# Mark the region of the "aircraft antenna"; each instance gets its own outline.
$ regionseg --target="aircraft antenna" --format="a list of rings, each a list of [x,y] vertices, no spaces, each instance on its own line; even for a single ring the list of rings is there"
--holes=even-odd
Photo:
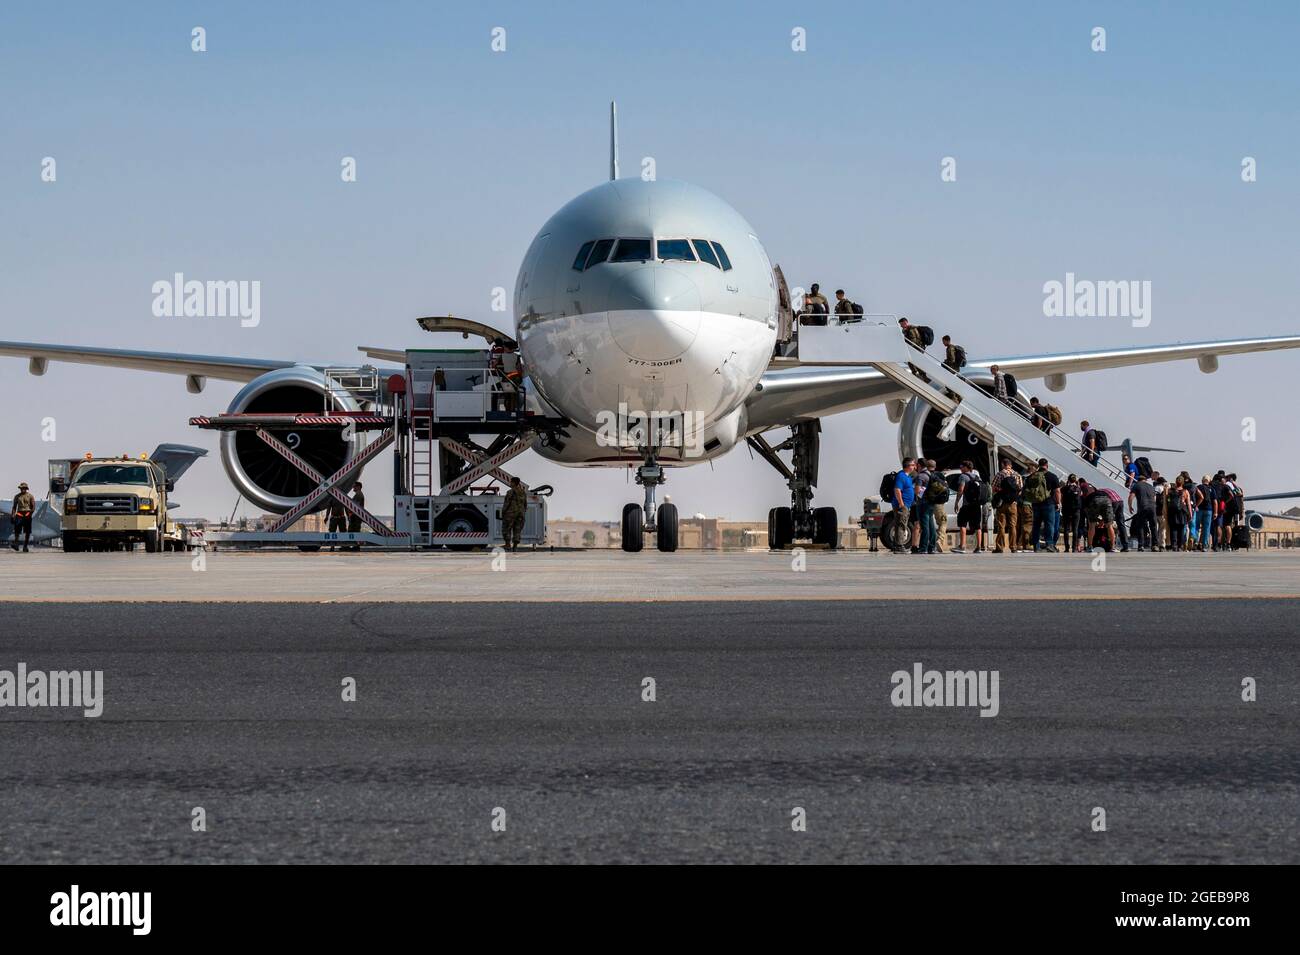
[[[618,145],[617,122],[616,102],[611,100],[610,111],[610,181],[618,179]]]

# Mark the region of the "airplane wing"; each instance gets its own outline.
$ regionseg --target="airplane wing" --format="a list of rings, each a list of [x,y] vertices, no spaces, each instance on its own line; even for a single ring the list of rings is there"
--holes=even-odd
[[[856,361],[825,361],[807,362],[776,360],[761,380],[762,388],[750,398],[747,409],[750,429],[764,430],[802,419],[825,416],[877,404],[899,397],[899,388],[867,363]],[[1096,351],[970,360],[965,370],[985,370],[992,364],[1022,380],[1048,378],[1053,391],[1064,387],[1068,374],[1195,359],[1203,371],[1215,371],[1220,356],[1300,348],[1300,336],[1275,337],[1184,343]]]
[[[0,341],[0,356],[27,358],[32,374],[44,374],[48,362],[57,361],[135,369],[240,382],[250,381],[268,371],[296,365],[296,361],[152,352],[131,350]]]
[[[207,450],[202,448],[174,443],[164,443],[157,446],[149,459],[162,466],[169,480],[177,482],[199,458],[207,455]]]

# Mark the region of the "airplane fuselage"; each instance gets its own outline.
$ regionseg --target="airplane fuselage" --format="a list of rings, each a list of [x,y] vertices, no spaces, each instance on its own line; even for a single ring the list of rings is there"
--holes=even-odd
[[[682,443],[696,453],[663,452],[663,463],[691,463],[727,451],[745,434],[744,404],[768,366],[776,339],[777,292],[770,261],[752,227],[729,205],[707,191],[682,182],[625,179],[606,182],[572,200],[545,223],[527,251],[515,286],[516,335],[529,377],[542,398],[574,423],[577,432],[563,448],[544,449],[542,453],[564,464],[617,465],[643,459],[636,431],[620,431],[618,441],[608,440],[610,422],[630,416],[675,417],[695,434]]]

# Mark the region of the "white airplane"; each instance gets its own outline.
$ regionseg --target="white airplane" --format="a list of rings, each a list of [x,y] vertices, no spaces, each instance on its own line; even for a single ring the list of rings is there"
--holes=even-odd
[[[567,467],[636,467],[645,502],[624,507],[624,549],[641,550],[644,530],[653,532],[661,550],[676,549],[677,508],[654,503],[666,466],[686,466],[713,459],[746,441],[787,478],[792,494],[792,508],[774,508],[794,536],[834,545],[835,510],[810,507],[817,478],[819,418],[867,406],[885,404],[891,421],[900,424],[900,455],[933,457],[946,469],[964,457],[985,461],[979,441],[939,441],[939,417],[928,405],[872,367],[805,363],[777,356],[779,334],[793,324],[789,292],[751,225],[723,199],[682,181],[618,179],[616,117],[611,103],[610,180],[572,199],[542,226],[523,259],[515,289],[515,335],[527,380],[549,407],[573,423],[564,441],[537,447],[540,454]],[[0,341],[0,355],[26,357],[32,374],[43,374],[50,360],[184,374],[190,392],[200,392],[209,378],[247,383],[230,404],[230,412],[319,411],[326,391],[322,366],[292,361],[194,355]],[[963,373],[976,382],[988,381],[992,363],[1023,381],[1042,378],[1051,391],[1061,391],[1070,374],[1194,358],[1203,372],[1214,372],[1221,356],[1300,347],[1300,335],[972,360]],[[246,431],[223,434],[221,452],[228,475],[247,499],[268,510],[286,512],[311,489],[305,480]],[[352,443],[304,435],[297,451],[327,474],[343,466],[354,451]],[[401,361],[402,350],[361,347],[372,358]],[[659,427],[634,427],[641,413],[669,422],[666,436]],[[791,436],[773,447],[763,435],[785,427]],[[776,452],[791,451],[788,468]]]

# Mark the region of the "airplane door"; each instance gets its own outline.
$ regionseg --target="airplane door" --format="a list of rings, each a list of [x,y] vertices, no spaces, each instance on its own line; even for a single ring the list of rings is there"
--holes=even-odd
[[[777,295],[777,354],[786,357],[798,357],[797,330],[789,288],[780,266],[776,265],[772,270],[776,281]]]

